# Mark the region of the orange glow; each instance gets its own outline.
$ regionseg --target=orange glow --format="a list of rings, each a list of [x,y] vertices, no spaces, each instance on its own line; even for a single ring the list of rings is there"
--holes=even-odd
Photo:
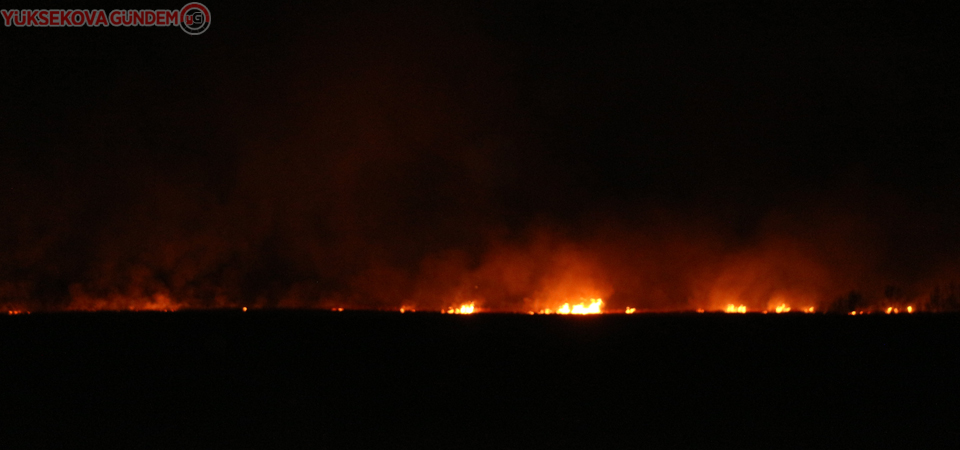
[[[75,296],[69,305],[65,307],[66,310],[85,311],[160,311],[165,312],[176,311],[186,305],[164,293],[157,293],[150,296],[123,296],[119,295],[102,298],[79,295]]]
[[[457,308],[452,307],[448,308],[445,312],[447,314],[473,314],[475,311],[475,306],[474,302],[469,302],[471,303],[466,303]]]
[[[911,306],[907,306],[907,311],[908,313],[912,313],[913,311],[913,307]]]
[[[779,313],[783,313],[788,312],[792,309],[787,305],[781,302],[781,304],[775,307],[775,312],[779,314]]]
[[[726,308],[725,312],[730,313],[745,313],[748,311],[747,310],[746,306],[742,305],[737,306],[733,304],[728,304]]]
[[[699,313],[703,313],[706,311],[703,309],[697,309],[696,312]]]
[[[599,299],[590,299],[590,304],[586,305],[582,302],[571,307],[565,303],[558,311],[559,314],[576,314],[580,315],[593,314],[601,314],[602,300],[598,298]]]
[[[633,314],[636,310],[636,308],[628,307],[625,310],[625,314]]]
[[[242,310],[244,312],[248,311],[247,310],[247,307],[243,307]]]
[[[26,314],[30,314],[30,312],[29,311],[17,310],[9,310],[8,313],[8,315],[15,315]]]
[[[540,314],[556,314],[567,315],[572,314],[577,315],[598,314],[602,314],[602,309],[603,301],[599,298],[588,299],[590,303],[586,304],[583,302],[571,306],[569,303],[565,303],[556,310],[546,308],[539,311]]]
[[[809,313],[813,313],[815,312],[815,308],[814,307],[810,307],[806,309],[805,312]]]

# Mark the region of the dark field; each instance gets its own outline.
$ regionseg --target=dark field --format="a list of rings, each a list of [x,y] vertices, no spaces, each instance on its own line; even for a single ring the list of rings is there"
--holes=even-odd
[[[81,446],[136,448],[580,448],[761,446],[766,447],[913,447],[960,443],[958,427],[960,317],[953,315],[882,316],[666,314],[574,317],[509,315],[459,315],[290,311],[162,313],[74,313],[0,317],[2,448]]]

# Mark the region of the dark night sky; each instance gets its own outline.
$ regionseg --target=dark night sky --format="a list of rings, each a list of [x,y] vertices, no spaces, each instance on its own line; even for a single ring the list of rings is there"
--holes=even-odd
[[[577,296],[604,295],[612,304],[658,309],[710,306],[734,299],[762,308],[778,295],[813,306],[855,289],[878,301],[920,298],[938,283],[960,281],[960,208],[957,57],[950,40],[956,25],[937,8],[914,3],[901,11],[851,3],[780,2],[776,7],[715,2],[335,2],[304,5],[207,2],[214,19],[205,35],[191,37],[177,29],[3,28],[0,40],[0,304],[42,308],[82,307],[94,299],[145,298],[161,293],[196,306],[248,304],[295,306],[440,306],[474,298],[491,308],[519,309]],[[118,8],[120,3],[88,4],[62,1],[48,7]],[[144,8],[180,8],[180,4],[143,3]]]

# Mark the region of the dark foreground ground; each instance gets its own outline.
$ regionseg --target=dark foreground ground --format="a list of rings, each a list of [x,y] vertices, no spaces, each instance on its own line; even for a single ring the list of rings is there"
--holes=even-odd
[[[131,448],[523,448],[768,447],[923,447],[960,444],[960,345],[960,317],[953,315],[872,316],[679,314],[588,317],[301,312],[219,312],[38,314],[0,317],[0,448],[83,446]]]

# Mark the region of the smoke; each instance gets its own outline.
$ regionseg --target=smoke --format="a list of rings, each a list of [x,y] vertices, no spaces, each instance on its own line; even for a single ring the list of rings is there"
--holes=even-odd
[[[934,199],[940,182],[908,189],[884,165],[861,164],[857,156],[833,157],[847,140],[807,134],[825,129],[801,103],[811,92],[778,91],[782,97],[764,101],[765,95],[792,82],[792,75],[770,75],[767,83],[702,70],[701,52],[663,53],[670,45],[646,38],[637,65],[615,70],[603,65],[627,57],[604,39],[577,43],[547,27],[531,31],[469,7],[365,6],[330,12],[321,27],[294,22],[254,38],[239,13],[218,15],[247,27],[212,30],[200,45],[136,35],[133,43],[156,54],[107,58],[120,44],[97,33],[81,44],[62,43],[58,61],[13,66],[4,81],[23,92],[5,99],[20,112],[0,129],[0,143],[14,151],[0,155],[0,307],[34,310],[89,309],[165,309],[240,306],[440,309],[472,300],[487,310],[528,311],[586,298],[603,297],[608,307],[660,311],[719,308],[734,303],[761,310],[780,303],[826,309],[855,290],[873,303],[920,301],[956,276],[957,214]],[[55,63],[79,73],[75,79],[30,80],[31,70],[52,69]],[[3,43],[4,61],[23,61],[39,43]],[[724,111],[729,99],[716,92],[738,92],[757,105]],[[775,113],[785,123],[772,123],[765,113]],[[594,71],[573,67],[598,62]],[[792,100],[799,112],[780,108]]]

